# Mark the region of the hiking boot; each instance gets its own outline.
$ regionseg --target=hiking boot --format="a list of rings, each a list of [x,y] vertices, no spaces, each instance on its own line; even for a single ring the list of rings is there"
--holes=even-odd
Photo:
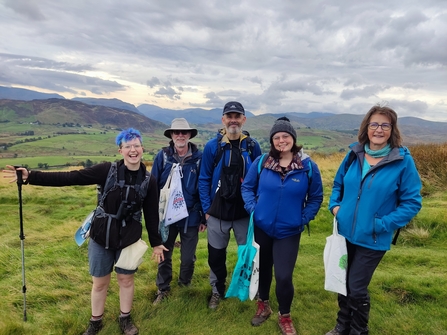
[[[82,334],[84,335],[94,335],[96,334],[103,328],[102,319],[98,319],[100,320],[90,320],[88,329]]]
[[[345,330],[343,330],[341,326],[338,323],[335,328],[326,333],[325,335],[349,335],[350,331],[349,329]]]
[[[157,295],[153,303],[154,306],[160,304],[163,300],[167,299],[167,298],[169,291],[162,291],[158,290],[157,293]]]
[[[293,325],[292,321],[290,317],[290,313],[281,315],[282,314],[278,313],[278,323],[281,330],[281,334],[284,335],[297,335],[297,333]]]
[[[255,315],[252,319],[251,322],[252,326],[258,326],[268,319],[272,312],[272,311],[269,305],[269,301],[267,299],[266,301],[258,300],[257,303],[257,310]]]
[[[208,307],[211,309],[216,309],[220,303],[221,297],[219,294],[220,293],[213,293],[209,301]]]
[[[139,333],[138,329],[133,323],[130,315],[123,317],[119,317],[119,325],[122,333],[126,335],[136,335]]]

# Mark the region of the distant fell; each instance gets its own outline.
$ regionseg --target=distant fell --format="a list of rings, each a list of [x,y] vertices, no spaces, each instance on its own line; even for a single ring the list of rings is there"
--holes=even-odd
[[[52,98],[65,99],[64,97],[58,94],[54,93],[44,93],[26,89],[10,87],[6,87],[0,86],[0,99],[6,99],[19,100],[28,101],[36,99],[48,99]]]
[[[0,101],[0,122],[11,122],[32,123],[36,122],[44,124],[78,124],[84,126],[92,125],[104,127],[121,128],[135,127],[144,132],[152,132],[158,129],[163,129],[167,126],[160,122],[148,118],[143,115],[128,110],[98,105],[90,105],[77,101],[62,99],[52,99],[25,101],[4,99]]]
[[[163,108],[150,104],[142,104],[137,107],[140,112],[144,115],[152,119],[160,121],[169,125],[173,119],[182,117],[187,119],[189,123],[196,124],[221,123],[222,113],[222,108],[215,108],[210,110],[199,108],[192,108],[180,110],[176,110]],[[246,117],[249,118],[254,117],[254,114],[246,110]]]
[[[79,101],[89,105],[100,105],[115,108],[123,109],[131,111],[137,113],[141,114],[141,113],[134,105],[115,98],[111,99],[99,98],[92,98],[76,97],[70,100],[76,101]]]

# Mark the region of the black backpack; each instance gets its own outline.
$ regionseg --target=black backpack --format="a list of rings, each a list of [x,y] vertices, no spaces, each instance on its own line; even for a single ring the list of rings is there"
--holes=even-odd
[[[137,226],[134,222],[141,222],[142,213],[136,202],[129,202],[128,197],[129,191],[133,188],[138,196],[141,204],[145,197],[146,197],[150,178],[150,172],[146,171],[145,177],[139,172],[135,185],[126,185],[124,177],[125,168],[124,164],[118,168],[117,163],[113,162],[109,170],[106,181],[103,188],[99,185],[97,186],[98,194],[98,205],[95,211],[90,232],[90,236],[94,241],[108,249],[118,249],[123,248],[137,241],[141,236],[141,224]],[[109,193],[117,188],[126,189],[126,199],[122,200],[116,214],[106,213],[104,204]]]

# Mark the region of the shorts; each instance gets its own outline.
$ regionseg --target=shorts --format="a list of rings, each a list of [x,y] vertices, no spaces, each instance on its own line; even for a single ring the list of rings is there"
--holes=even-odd
[[[110,250],[106,249],[102,246],[90,238],[88,246],[89,271],[91,276],[96,277],[103,277],[109,274],[113,271],[113,268],[119,257],[122,249],[116,250]],[[117,267],[115,267],[115,272],[118,274],[133,274],[138,270],[128,270]]]

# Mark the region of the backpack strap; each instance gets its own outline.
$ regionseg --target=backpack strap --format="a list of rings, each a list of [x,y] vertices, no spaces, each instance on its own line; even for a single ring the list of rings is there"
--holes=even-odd
[[[112,162],[107,176],[106,181],[103,188],[100,184],[97,185],[97,189],[98,195],[97,194],[98,201],[98,205],[104,206],[103,205],[104,201],[107,194],[113,186],[115,184],[116,178],[117,163],[116,162]]]
[[[222,157],[225,145],[222,145],[222,137],[218,139],[217,144],[216,152],[214,158],[214,167],[216,167],[220,161]]]
[[[255,142],[250,136],[248,136],[243,140],[246,141],[246,148],[241,148],[241,152],[245,150],[247,151],[252,161],[254,161],[256,157],[252,157],[256,143]],[[218,138],[216,153],[214,157],[214,167],[216,167],[220,161],[222,157],[226,144],[222,146],[222,137]]]
[[[263,168],[264,168],[265,161],[266,161],[268,157],[266,153],[265,153],[263,154],[262,154],[260,159],[258,163],[257,169],[258,175],[258,180],[260,176],[260,172],[261,173]]]

